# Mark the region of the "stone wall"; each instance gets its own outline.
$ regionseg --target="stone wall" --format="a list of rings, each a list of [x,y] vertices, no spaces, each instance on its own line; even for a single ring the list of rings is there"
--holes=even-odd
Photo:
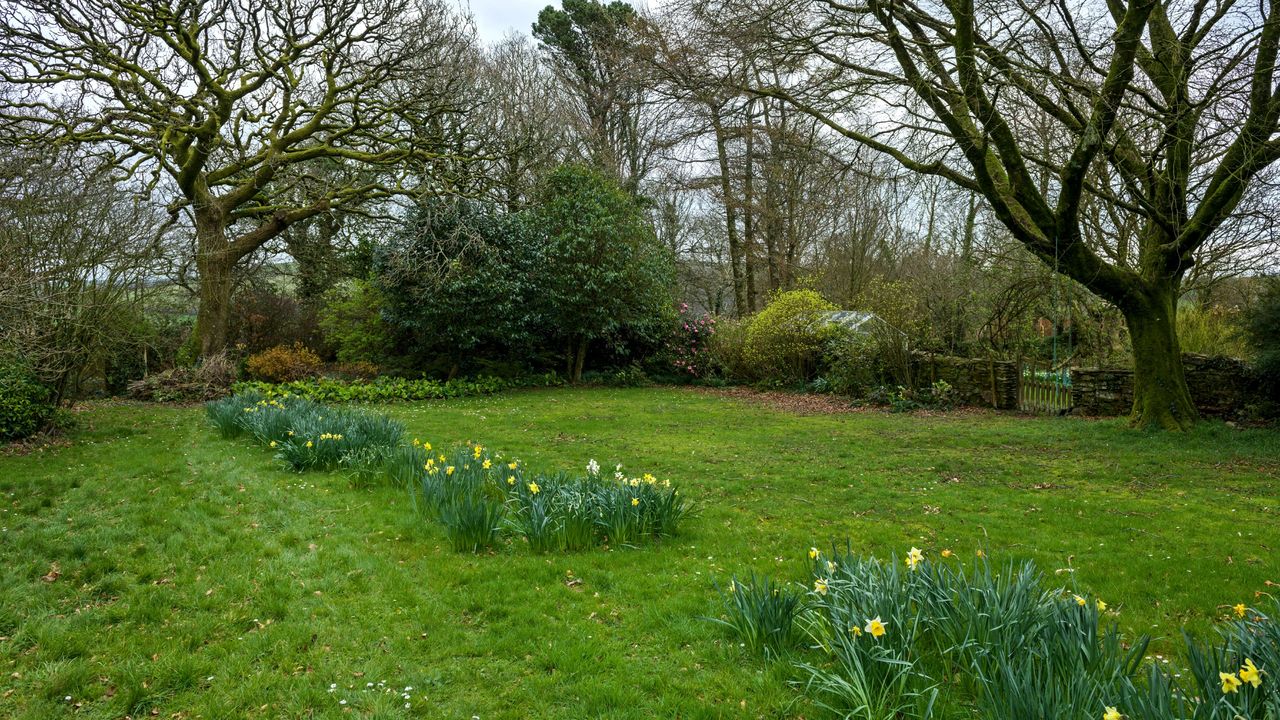
[[[1183,354],[1183,361],[1188,385],[1193,401],[1202,415],[1213,417],[1235,417],[1250,403],[1256,392],[1254,373],[1246,363],[1234,358],[1205,356],[1196,354]],[[1131,410],[1133,399],[1133,371],[1125,369],[1071,369],[1073,411],[1081,414],[1102,416],[1127,414]]]
[[[958,402],[965,405],[991,407],[999,409],[1016,409],[1018,405],[1018,387],[1019,377],[1017,363],[1009,361],[960,358],[916,352],[912,356],[912,376],[918,389],[927,389],[934,381],[943,380],[953,388]]]

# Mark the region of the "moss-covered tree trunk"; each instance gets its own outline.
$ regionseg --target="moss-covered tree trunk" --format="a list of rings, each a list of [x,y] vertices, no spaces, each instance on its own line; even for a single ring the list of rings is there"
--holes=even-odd
[[[204,211],[197,210],[195,217],[197,241],[196,264],[199,277],[199,304],[194,332],[194,339],[201,358],[206,358],[224,350],[227,346],[231,311],[231,299],[235,266],[238,259],[227,240],[225,224],[219,214],[210,210]]]
[[[1167,281],[1150,287],[1121,307],[1127,322],[1134,354],[1134,402],[1130,418],[1132,426],[1146,428],[1157,427],[1172,430],[1190,429],[1199,416],[1191,398],[1186,381],[1177,334],[1176,321],[1177,290]]]

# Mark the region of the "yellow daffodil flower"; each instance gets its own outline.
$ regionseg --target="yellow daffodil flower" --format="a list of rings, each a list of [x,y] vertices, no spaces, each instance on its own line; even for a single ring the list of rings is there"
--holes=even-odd
[[[816,560],[819,555],[819,550],[815,547],[811,547],[809,550],[808,556],[810,560]]]
[[[535,482],[530,482],[528,485],[528,489],[531,494],[536,494],[540,492],[540,486]]]
[[[1107,603],[1099,598],[1096,602],[1097,611],[1104,612],[1107,608]]]
[[[828,591],[828,583],[823,579],[817,579],[814,583],[814,589],[818,594],[822,595],[826,595]]]
[[[836,569],[836,564],[832,561],[827,561],[826,565],[829,573],[834,573]]]
[[[509,476],[507,479],[507,484],[511,486],[514,486],[516,482],[516,478],[513,476]]]
[[[1122,720],[1122,716],[1116,707],[1107,706],[1102,720]]]
[[[486,470],[490,469],[491,465],[491,461],[490,460],[486,458],[483,462],[482,464],[482,468]]]
[[[1237,618],[1244,618],[1246,614],[1247,610],[1246,606],[1242,603],[1238,603],[1232,608]]]
[[[309,440],[305,443],[305,447],[310,448],[314,447],[313,446],[313,442]]]
[[[985,558],[985,553],[982,549],[978,549],[976,552],[976,557],[981,558]]]
[[[1239,672],[1239,677],[1242,682],[1246,682],[1256,689],[1261,683],[1261,675],[1259,670],[1251,659],[1246,658],[1245,663]]]
[[[447,466],[445,471],[447,476],[451,476],[454,472],[455,471],[455,467],[451,465]]]
[[[941,551],[941,557],[948,558],[952,557],[953,553],[950,549],[945,549]]]
[[[886,627],[878,615],[874,618],[868,620],[864,630],[875,638],[879,638],[886,634]]]
[[[1242,683],[1234,673],[1226,673],[1220,672],[1219,675],[1222,685],[1222,691],[1224,694],[1237,692]]]
[[[270,447],[272,448],[276,448],[277,446],[277,442],[273,440],[273,441],[270,442]]]
[[[432,448],[431,444],[428,442],[424,442],[422,445],[423,449],[429,452]]]
[[[1082,606],[1086,605],[1087,602],[1085,598],[1079,595],[1073,595],[1073,598],[1077,604],[1077,605]]]
[[[633,497],[631,501],[631,504],[634,508],[634,506],[638,506],[640,503],[639,499]]]
[[[517,468],[518,462],[516,461],[513,461],[507,465],[510,470],[514,470]]]
[[[856,638],[862,636],[863,632],[862,628],[855,626],[851,626],[849,629],[850,635]]]

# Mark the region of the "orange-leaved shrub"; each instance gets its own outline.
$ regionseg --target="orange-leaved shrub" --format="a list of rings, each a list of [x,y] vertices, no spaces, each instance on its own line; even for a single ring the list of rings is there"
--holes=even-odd
[[[292,346],[278,345],[249,357],[246,362],[247,373],[254,378],[273,383],[290,382],[317,376],[322,368],[322,362],[318,355],[300,343],[296,343]]]

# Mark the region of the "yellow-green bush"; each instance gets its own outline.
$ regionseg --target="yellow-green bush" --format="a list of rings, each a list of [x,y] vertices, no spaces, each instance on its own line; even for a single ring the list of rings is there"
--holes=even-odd
[[[822,314],[838,309],[814,290],[795,290],[775,294],[766,308],[752,318],[747,325],[743,350],[747,379],[778,384],[801,384],[812,379],[817,370],[825,342],[835,331],[834,327],[822,322]]]

